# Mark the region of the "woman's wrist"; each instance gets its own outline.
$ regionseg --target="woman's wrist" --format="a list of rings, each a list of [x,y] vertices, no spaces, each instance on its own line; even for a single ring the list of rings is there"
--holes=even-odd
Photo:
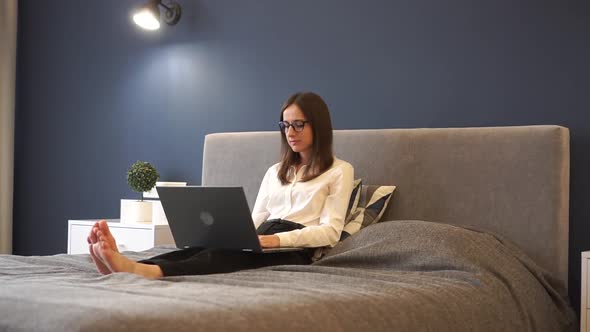
[[[276,235],[258,235],[260,243],[263,248],[273,248],[280,247],[280,238]]]

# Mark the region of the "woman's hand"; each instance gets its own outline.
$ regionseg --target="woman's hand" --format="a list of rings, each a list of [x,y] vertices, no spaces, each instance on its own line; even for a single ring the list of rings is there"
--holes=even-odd
[[[276,235],[260,235],[258,236],[261,246],[264,248],[273,248],[280,247],[280,238]]]

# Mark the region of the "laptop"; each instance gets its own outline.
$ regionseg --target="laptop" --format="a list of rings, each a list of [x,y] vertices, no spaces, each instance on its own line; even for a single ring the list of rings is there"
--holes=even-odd
[[[156,189],[177,247],[182,248],[198,247],[250,251],[260,253],[267,253],[293,251],[300,251],[304,248],[262,248],[258,239],[245,194],[242,187],[225,187],[191,186],[172,187],[160,186]]]

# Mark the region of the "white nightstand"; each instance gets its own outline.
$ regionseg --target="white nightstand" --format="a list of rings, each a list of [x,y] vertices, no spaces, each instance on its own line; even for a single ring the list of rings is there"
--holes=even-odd
[[[590,313],[590,281],[589,279],[590,275],[590,271],[587,270],[590,268],[590,251],[582,251],[581,266],[581,304],[580,315],[581,319],[580,324],[580,331],[585,332],[590,332],[590,325],[588,321],[588,316]]]
[[[112,234],[115,237],[119,251],[140,251],[150,249],[157,245],[175,245],[174,241],[168,225],[140,224],[136,224],[120,223],[118,219],[109,219],[107,222]],[[98,220],[68,220],[68,245],[67,254],[83,254],[88,253],[88,248],[87,237],[92,226]]]

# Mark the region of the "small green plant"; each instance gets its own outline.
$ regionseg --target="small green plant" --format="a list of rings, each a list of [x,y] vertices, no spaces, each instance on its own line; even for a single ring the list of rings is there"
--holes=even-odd
[[[157,181],[159,178],[159,174],[155,167],[148,162],[141,161],[137,161],[130,167],[127,173],[127,181],[129,185],[133,191],[141,193],[141,201],[143,201],[143,192],[151,190],[155,186]]]

